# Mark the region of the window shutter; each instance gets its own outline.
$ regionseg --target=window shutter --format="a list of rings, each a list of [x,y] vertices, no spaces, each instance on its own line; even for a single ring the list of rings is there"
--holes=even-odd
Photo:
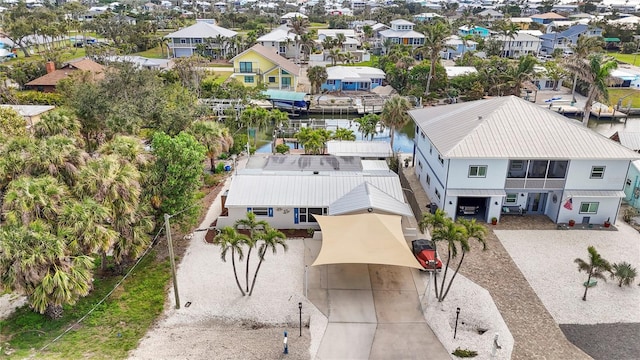
[[[273,217],[273,208],[269,207],[271,208],[268,208],[268,217]]]
[[[247,209],[247,213],[252,212],[252,208],[248,207]]]
[[[299,208],[294,208],[294,224],[299,224]]]

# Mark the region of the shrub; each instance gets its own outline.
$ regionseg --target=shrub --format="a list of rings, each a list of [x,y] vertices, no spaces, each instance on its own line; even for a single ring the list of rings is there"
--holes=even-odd
[[[462,358],[467,358],[474,357],[478,355],[477,351],[472,350],[464,349],[457,348],[452,354],[455,356]]]
[[[611,279],[617,278],[619,287],[621,287],[624,285],[631,286],[637,275],[637,271],[632,265],[624,261],[620,263],[613,264],[612,266]]]
[[[217,174],[224,173],[225,165],[226,164],[222,162],[218,162],[215,169],[215,173]]]
[[[218,185],[221,181],[221,176],[217,174],[208,174],[204,176],[204,182],[205,186],[210,187],[214,187]]]
[[[623,219],[626,223],[630,223],[633,217],[634,217],[638,215],[638,211],[634,208],[627,208],[626,210],[625,208],[623,215]]]
[[[223,160],[225,160],[229,158],[229,154],[227,153],[221,153],[218,157],[218,159]]]
[[[277,153],[281,154],[285,154],[290,151],[290,147],[285,144],[278,144],[275,149]]]

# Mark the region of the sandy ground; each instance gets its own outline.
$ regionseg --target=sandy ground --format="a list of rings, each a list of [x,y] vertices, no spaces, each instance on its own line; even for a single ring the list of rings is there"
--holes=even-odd
[[[13,313],[15,309],[27,304],[27,298],[24,296],[22,296],[11,293],[11,294],[0,295],[0,320],[6,318]]]
[[[620,222],[616,225],[620,231],[573,230],[567,231],[550,230],[530,231],[506,230],[494,231],[516,264],[557,323],[564,324],[629,323],[640,322],[640,288],[637,284],[639,279],[630,287],[618,287],[615,280],[604,282],[600,279],[597,286],[589,289],[586,302],[581,300],[584,290],[583,284],[587,278],[587,274],[578,272],[577,265],[573,262],[575,258],[588,259],[587,247],[593,245],[603,257],[612,263],[626,261],[636,267],[640,266],[640,234],[627,225]]]
[[[461,274],[457,275],[450,291],[443,302],[438,303],[434,292],[434,286],[428,273],[420,273],[425,288],[428,292],[426,298],[426,307],[424,313],[427,322],[445,348],[451,353],[457,348],[473,350],[479,353],[474,359],[480,360],[489,359],[510,359],[514,344],[514,339],[496,306],[489,292],[469,280]],[[497,334],[501,349],[493,349],[494,338]],[[455,332],[456,313],[456,308],[460,308],[457,330]],[[453,339],[454,331],[457,336]],[[451,271],[447,277],[451,278]]]
[[[243,297],[236,284],[229,255],[226,263],[221,260],[220,247],[204,242],[205,232],[196,232],[178,268],[177,275],[181,309],[174,309],[174,290],[170,289],[163,319],[150,330],[129,357],[133,359],[247,359],[280,358],[283,354],[284,331],[289,331],[289,353],[286,358],[307,359],[316,351],[326,323],[326,318],[303,297],[304,265],[304,244],[302,239],[289,239],[287,253],[280,248],[276,254],[269,252],[261,266],[253,295]],[[220,200],[218,196],[200,227],[208,226],[220,213]],[[241,284],[245,284],[245,261],[236,263]],[[254,251],[251,257],[250,282],[259,258]],[[302,337],[299,336],[299,302],[302,302]]]

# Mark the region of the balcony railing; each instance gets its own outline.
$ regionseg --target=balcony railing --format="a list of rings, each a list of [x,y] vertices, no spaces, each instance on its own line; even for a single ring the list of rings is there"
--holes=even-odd
[[[564,189],[566,179],[544,178],[507,178],[505,184],[505,189],[553,189],[555,190],[560,189]]]
[[[263,73],[260,69],[250,68],[249,69],[245,68],[234,68],[234,73],[243,74],[253,74],[262,75]]]

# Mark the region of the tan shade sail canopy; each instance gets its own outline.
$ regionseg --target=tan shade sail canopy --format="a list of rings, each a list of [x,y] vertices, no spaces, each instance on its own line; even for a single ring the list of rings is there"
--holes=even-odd
[[[334,216],[314,216],[321,228],[322,234],[322,247],[318,256],[312,266],[330,264],[353,263],[395,265],[423,269],[412,253],[404,237],[401,224],[401,216],[367,213],[365,214]]]

